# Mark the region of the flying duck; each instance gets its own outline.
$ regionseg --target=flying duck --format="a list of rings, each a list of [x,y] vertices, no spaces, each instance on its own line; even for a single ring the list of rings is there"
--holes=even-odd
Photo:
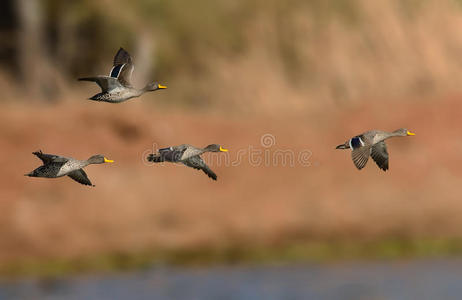
[[[389,157],[385,140],[392,137],[403,136],[411,136],[416,135],[404,128],[402,128],[392,132],[388,132],[377,130],[368,131],[354,137],[342,144],[337,146],[336,149],[352,149],[352,160],[356,167],[360,170],[365,166],[370,155],[374,161],[375,161],[379,168],[385,171],[389,169]]]
[[[37,151],[32,153],[42,160],[43,165],[39,167],[24,176],[36,177],[55,178],[64,176],[68,176],[74,180],[84,185],[93,186],[83,168],[91,164],[111,163],[115,161],[108,159],[102,155],[93,155],[87,160],[79,160],[56,155],[42,153],[42,151]]]
[[[219,145],[215,144],[211,144],[204,148],[198,148],[187,144],[183,144],[178,146],[174,146],[167,148],[159,149],[157,154],[152,153],[148,155],[147,160],[151,162],[159,163],[164,161],[168,162],[181,163],[187,166],[198,170],[202,170],[206,174],[213,180],[217,180],[217,175],[208,167],[200,156],[202,154],[206,152],[227,152],[228,150],[223,148]]]
[[[168,88],[166,86],[156,83],[148,83],[143,89],[137,89],[133,87],[130,81],[134,68],[131,57],[130,57],[129,53],[122,48],[120,48],[114,58],[113,66],[108,76],[100,75],[93,77],[78,78],[79,81],[92,81],[97,83],[103,91],[91,97],[90,100],[110,102],[113,103],[119,103],[135,97],[139,97],[146,92],[151,91]]]

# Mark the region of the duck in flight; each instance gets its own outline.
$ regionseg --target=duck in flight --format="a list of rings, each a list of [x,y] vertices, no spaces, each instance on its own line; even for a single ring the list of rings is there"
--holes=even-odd
[[[72,179],[84,185],[94,186],[89,179],[83,168],[91,164],[111,163],[115,161],[108,159],[102,155],[94,155],[87,160],[79,160],[56,155],[42,153],[42,151],[38,151],[32,153],[42,160],[43,165],[37,168],[24,176],[35,177],[56,178],[68,175]]]
[[[132,86],[131,82],[131,78],[134,68],[131,57],[130,57],[129,53],[122,48],[120,48],[114,58],[113,66],[108,76],[98,75],[99,76],[79,78],[78,81],[89,81],[96,82],[100,87],[102,91],[88,99],[90,100],[110,102],[113,103],[119,103],[135,97],[138,97],[147,92],[168,88],[166,86],[156,83],[148,83],[143,89],[137,89]]]
[[[411,136],[416,135],[404,128],[402,128],[392,132],[388,132],[377,130],[368,131],[354,137],[342,144],[337,146],[336,149],[352,149],[352,159],[357,169],[362,170],[367,162],[370,155],[381,170],[386,171],[389,169],[389,157],[385,140],[392,137],[403,136]]]
[[[208,167],[200,156],[202,154],[206,152],[227,152],[228,150],[223,148],[217,144],[211,144],[204,148],[199,148],[186,144],[180,145],[167,148],[159,149],[157,153],[148,155],[147,160],[151,162],[159,163],[164,161],[168,162],[181,163],[187,166],[198,170],[202,170],[206,174],[213,180],[217,180],[217,175]]]

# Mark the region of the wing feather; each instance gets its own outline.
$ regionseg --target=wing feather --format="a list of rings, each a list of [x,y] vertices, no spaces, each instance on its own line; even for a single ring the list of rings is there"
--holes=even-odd
[[[68,159],[64,157],[56,155],[48,154],[43,153],[41,150],[31,153],[35,155],[42,160],[43,164],[58,163],[64,163],[68,161]]]
[[[93,186],[87,175],[83,169],[79,169],[69,173],[68,176],[72,179],[84,185]]]
[[[183,162],[186,166],[191,167],[198,170],[201,170],[206,174],[213,180],[217,180],[217,176],[205,163],[200,156],[196,155],[198,156],[193,156],[188,159],[183,161]]]
[[[357,148],[352,151],[352,159],[356,167],[360,170],[365,167],[366,164],[368,160],[370,153],[370,146],[365,146],[363,147]]]
[[[82,81],[90,81],[95,82],[99,85],[102,90],[103,93],[105,93],[115,89],[120,88],[122,87],[121,83],[115,78],[108,76],[96,76],[94,77],[90,77],[80,78],[77,80]]]
[[[121,47],[118,51],[114,57],[113,66],[116,66],[121,65],[127,63],[132,63],[131,57],[129,53],[124,49]]]
[[[170,148],[165,148],[159,149],[157,154],[151,153],[153,154],[148,155],[147,160],[153,162],[162,162],[166,161],[171,162],[179,162],[181,159],[186,149],[187,148],[182,148],[168,147]]]
[[[134,68],[130,54],[122,48],[120,48],[114,57],[113,68],[111,69],[110,76],[117,78],[122,85],[126,87],[132,87],[131,82],[131,78]]]
[[[379,168],[385,171],[389,170],[389,156],[388,154],[386,145],[384,141],[382,141],[372,146],[371,151],[371,156]]]

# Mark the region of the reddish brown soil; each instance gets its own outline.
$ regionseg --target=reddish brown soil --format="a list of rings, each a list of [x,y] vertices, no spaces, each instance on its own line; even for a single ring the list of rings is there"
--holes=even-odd
[[[297,239],[366,239],[390,236],[433,237],[462,235],[462,161],[459,156],[462,151],[462,103],[459,96],[443,99],[419,101],[367,101],[353,108],[337,108],[276,117],[231,115],[224,113],[163,112],[142,102],[133,101],[117,105],[76,100],[55,106],[40,106],[4,105],[0,112],[0,164],[2,168],[0,184],[0,261],[26,256],[56,256],[71,257],[106,251],[139,251],[145,249],[174,249],[206,245],[217,246],[235,243],[270,244],[290,242]],[[211,143],[219,143],[230,149],[229,158],[232,163],[242,151],[242,162],[237,165],[219,165],[215,156],[207,156],[212,169],[219,175],[216,183],[199,171],[174,165],[148,165],[142,160],[154,145],[164,147],[182,143],[204,146]],[[389,140],[390,170],[382,173],[371,160],[363,171],[355,170],[348,152],[333,149],[349,137],[368,129],[393,130],[404,126],[417,133],[415,137],[399,138]],[[82,186],[68,178],[51,179],[31,178],[22,175],[40,165],[40,161],[30,153],[38,149],[81,159],[100,153],[115,160],[114,164],[88,166],[86,170],[95,187]],[[294,166],[268,165],[253,166],[249,162],[249,148],[272,156],[276,150],[311,151],[310,166],[303,166],[296,161]],[[276,144],[269,148],[262,147],[260,139],[266,133],[275,137]]]

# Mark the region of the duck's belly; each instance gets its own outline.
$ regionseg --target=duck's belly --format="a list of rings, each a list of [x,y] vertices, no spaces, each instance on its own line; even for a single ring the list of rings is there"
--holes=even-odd
[[[57,174],[57,177],[65,176],[69,174],[71,172],[81,168],[83,166],[77,161],[68,161],[68,162],[61,166]]]
[[[200,150],[192,148],[187,148],[184,152],[182,156],[181,155],[181,160],[185,160],[193,156],[195,156],[203,153]]]
[[[115,90],[117,91],[113,91],[110,93],[102,93],[98,94],[91,98],[93,100],[109,102],[114,103],[119,103],[135,97],[134,95],[126,91],[119,91]]]

